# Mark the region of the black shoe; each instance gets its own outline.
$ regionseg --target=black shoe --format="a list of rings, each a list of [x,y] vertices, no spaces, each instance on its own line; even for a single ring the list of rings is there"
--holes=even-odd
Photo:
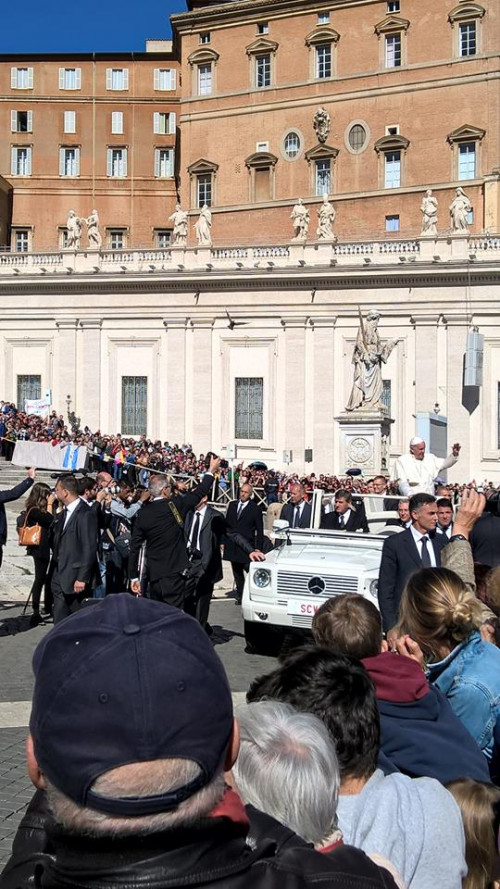
[[[39,614],[41,621],[48,621],[52,619],[52,614],[51,612],[41,611]]]
[[[39,612],[33,612],[33,613],[30,618],[30,627],[35,627],[39,625],[42,621],[41,616]]]
[[[205,631],[210,638],[212,636],[214,631],[212,626],[208,623],[205,626]]]

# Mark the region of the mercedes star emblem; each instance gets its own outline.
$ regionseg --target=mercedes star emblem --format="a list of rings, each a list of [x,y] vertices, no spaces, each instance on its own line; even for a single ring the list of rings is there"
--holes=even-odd
[[[309,580],[307,585],[310,592],[315,595],[319,595],[325,591],[326,585],[325,581],[320,577],[314,576]]]

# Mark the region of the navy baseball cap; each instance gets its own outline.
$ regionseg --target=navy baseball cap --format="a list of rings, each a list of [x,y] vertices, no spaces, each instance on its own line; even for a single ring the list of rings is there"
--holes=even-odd
[[[111,595],[69,617],[53,628],[36,648],[33,658],[35,684],[30,726],[39,767],[53,785],[76,803],[111,815],[135,817],[174,810],[183,801],[208,784],[223,766],[231,735],[233,715],[232,699],[226,673],[203,628],[192,618],[171,606],[125,593]],[[171,758],[189,759],[200,765],[201,774],[187,784],[169,792],[147,797],[106,798],[90,790],[94,781],[104,773],[125,764]]]

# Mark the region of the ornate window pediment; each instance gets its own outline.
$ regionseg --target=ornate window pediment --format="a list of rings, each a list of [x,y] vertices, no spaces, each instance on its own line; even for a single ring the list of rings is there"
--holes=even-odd
[[[452,25],[457,22],[479,18],[482,18],[485,14],[486,10],[479,4],[472,2],[463,3],[453,8],[448,15],[448,20]]]
[[[483,139],[486,131],[483,129],[475,127],[471,125],[466,124],[447,134],[447,141],[451,144],[465,141],[470,142]]]
[[[194,175],[206,173],[214,173],[218,171],[219,165],[206,159],[201,158],[192,164],[188,166],[187,170],[190,175]]]
[[[259,37],[245,48],[248,56],[259,54],[270,53],[276,53],[279,45],[277,42],[261,37]]]
[[[389,135],[382,137],[375,142],[374,148],[377,153],[396,150],[406,150],[411,142],[406,137],[399,135]]]
[[[325,144],[318,144],[304,154],[308,162],[319,160],[328,159],[335,160],[339,152],[339,149]]]
[[[305,40],[306,46],[329,43],[337,43],[340,38],[340,34],[333,29],[324,27],[316,28],[306,36]]]
[[[249,168],[265,167],[274,166],[278,162],[278,158],[270,152],[255,152],[245,159],[245,165]]]
[[[204,47],[195,51],[189,55],[187,61],[192,66],[200,64],[205,64],[213,62],[217,62],[220,56],[216,51],[208,47]]]
[[[382,34],[387,34],[397,32],[406,31],[410,25],[410,21],[401,17],[393,15],[389,15],[374,26],[375,33],[379,36]]]

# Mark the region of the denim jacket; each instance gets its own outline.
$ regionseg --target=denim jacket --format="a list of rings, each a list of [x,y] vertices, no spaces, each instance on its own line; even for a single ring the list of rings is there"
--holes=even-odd
[[[500,650],[491,643],[482,641],[479,631],[474,631],[467,641],[459,645],[442,661],[428,665],[428,677],[447,696],[454,711],[461,720],[488,759],[491,759],[493,748],[493,734],[496,723],[500,716]]]

